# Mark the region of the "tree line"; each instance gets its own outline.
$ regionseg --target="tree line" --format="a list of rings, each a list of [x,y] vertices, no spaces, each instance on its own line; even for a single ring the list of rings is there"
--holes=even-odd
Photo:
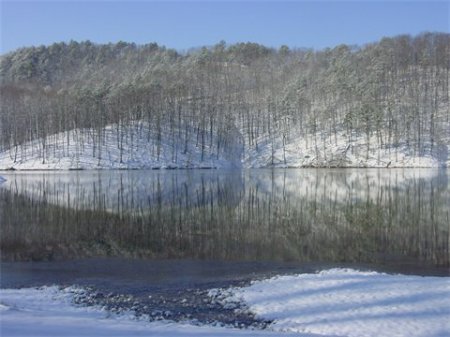
[[[141,129],[139,137],[154,143],[157,152],[163,139],[170,139],[175,151],[184,152],[191,143],[201,149],[201,153],[223,157],[240,154],[240,149],[251,148],[257,150],[262,141],[274,143],[280,141],[283,147],[295,137],[302,137],[318,148],[325,141],[338,143],[338,135],[345,135],[349,145],[354,137],[366,137],[367,154],[371,148],[393,149],[403,146],[418,155],[439,153],[446,150],[450,140],[449,76],[450,68],[450,33],[424,33],[414,37],[403,35],[378,41],[361,47],[342,45],[318,51],[308,49],[270,48],[254,43],[227,44],[223,41],[213,46],[195,49],[182,53],[156,44],[138,45],[123,42],[100,45],[88,41],[63,43],[20,49],[1,56],[0,65],[1,86],[0,151],[10,150],[10,156],[16,156],[25,146],[34,146],[45,160],[47,143],[52,136],[78,129],[79,139],[67,138],[67,147],[88,137],[94,145],[93,156],[100,156],[105,137],[104,130],[108,124],[117,130],[117,148],[122,149],[124,138],[129,141],[131,130]]]

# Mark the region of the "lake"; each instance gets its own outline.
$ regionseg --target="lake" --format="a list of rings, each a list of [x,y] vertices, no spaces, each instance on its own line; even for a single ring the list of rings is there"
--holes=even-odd
[[[91,286],[98,293],[111,293],[109,306],[125,306],[119,294],[129,294],[139,299],[142,311],[147,312],[158,307],[170,311],[175,319],[194,316],[201,321],[207,321],[219,311],[222,321],[235,320],[234,314],[212,306],[201,309],[207,288],[245,283],[254,278],[339,266],[422,275],[449,275],[449,215],[450,195],[448,170],[420,169],[261,169],[257,170],[52,171],[2,172],[7,181],[0,185],[0,206],[2,270],[1,288],[54,284]],[[105,301],[103,296],[87,299],[93,303]],[[252,324],[252,317],[242,317],[243,324]]]

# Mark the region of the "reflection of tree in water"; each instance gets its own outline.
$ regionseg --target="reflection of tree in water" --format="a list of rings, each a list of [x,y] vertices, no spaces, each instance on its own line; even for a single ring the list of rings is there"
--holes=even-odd
[[[120,214],[126,212],[134,212],[154,207],[177,206],[190,207],[212,202],[216,204],[238,202],[238,200],[232,200],[231,193],[226,190],[233,189],[233,196],[239,196],[238,190],[242,187],[242,175],[225,171],[220,174],[215,170],[189,171],[84,171],[68,173],[62,172],[17,173],[9,178],[9,189],[18,193],[25,194],[42,201],[72,208],[90,210],[102,210]]]
[[[15,175],[15,180],[8,176],[8,185],[0,190],[1,239],[2,259],[7,260],[53,259],[90,256],[171,257],[209,258],[214,259],[389,263],[396,260],[409,263],[422,263],[446,266],[449,262],[449,210],[450,196],[446,172],[426,175],[427,171],[417,174],[417,170],[257,170],[242,172],[203,171],[142,173],[96,173],[93,180],[78,176],[78,185],[45,175],[31,178],[27,175]]]

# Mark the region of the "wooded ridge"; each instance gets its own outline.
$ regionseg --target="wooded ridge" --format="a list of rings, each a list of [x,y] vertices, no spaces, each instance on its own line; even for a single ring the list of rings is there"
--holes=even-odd
[[[388,38],[360,47],[341,45],[323,50],[291,49],[285,46],[275,50],[252,42],[228,45],[224,42],[183,53],[152,43],[144,45],[123,42],[101,45],[88,42],[55,43],[49,46],[23,48],[1,56],[0,64],[1,96],[0,131],[0,168],[12,167],[21,168],[31,161],[47,168],[134,167],[221,167],[229,165],[251,167],[280,166],[449,166],[450,139],[450,106],[449,101],[450,33],[424,33],[414,37],[406,35]],[[70,158],[66,165],[52,167],[52,163],[62,162],[63,158]]]

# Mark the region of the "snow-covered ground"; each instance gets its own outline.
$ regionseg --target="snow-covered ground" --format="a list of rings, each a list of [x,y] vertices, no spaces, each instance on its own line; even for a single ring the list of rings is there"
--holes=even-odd
[[[193,336],[223,337],[232,336],[275,336],[269,331],[242,330],[217,326],[198,326],[186,323],[176,323],[167,321],[149,322],[144,318],[138,319],[131,313],[118,315],[109,313],[101,308],[97,307],[83,307],[72,304],[73,297],[84,290],[71,287],[62,289],[55,286],[41,288],[7,289],[0,289],[0,336],[5,337],[12,336],[48,337],[87,336],[91,337],[105,336],[109,337],[118,336],[122,337],[141,336],[164,337]],[[296,334],[289,334],[286,336],[299,336]],[[315,336],[310,333],[302,336]]]
[[[60,289],[54,286],[36,289],[0,289],[1,336],[198,336],[365,336],[413,336],[442,337],[450,335],[450,277],[427,277],[384,274],[343,269],[332,269],[314,274],[304,274],[289,276],[281,276],[253,282],[250,286],[240,288],[214,289],[209,292],[212,299],[230,305],[237,301],[246,303],[247,308],[262,318],[274,320],[268,329],[263,331],[234,329],[217,326],[197,326],[186,323],[166,322],[148,322],[144,318],[136,319],[132,313],[119,315],[111,314],[98,307],[81,307],[73,304],[72,299],[83,289],[71,288]]]
[[[291,133],[284,141],[282,135],[270,136],[266,133],[261,135],[250,144],[246,142],[243,147],[239,142],[227,148],[226,152],[222,149],[217,152],[216,141],[206,143],[202,151],[192,132],[192,140],[186,148],[183,141],[171,135],[162,133],[159,140],[145,122],[135,122],[120,131],[117,125],[109,125],[100,131],[88,129],[78,129],[47,136],[44,141],[40,139],[29,142],[0,153],[0,169],[38,170],[43,169],[61,170],[70,169],[127,169],[160,168],[230,168],[243,167],[250,168],[273,167],[435,167],[450,166],[450,145],[435,145],[431,155],[430,145],[422,144],[423,150],[420,154],[404,142],[395,146],[379,145],[375,134],[370,139],[367,147],[367,138],[361,134],[353,134],[351,138],[343,131],[330,135],[321,132],[316,135]],[[231,138],[248,139],[245,131],[241,128],[240,134]]]
[[[375,134],[369,140],[369,150],[367,150],[367,138],[363,135],[354,134],[351,139],[343,132],[337,132],[335,137],[320,133],[315,136],[309,134],[303,135],[292,134],[285,142],[285,147],[281,136],[271,138],[266,134],[254,141],[254,145],[245,147],[244,157],[242,161],[244,167],[266,167],[270,166],[279,167],[377,167],[383,168],[388,167],[435,167],[450,166],[450,146],[442,147],[433,156],[427,151],[421,155],[415,152],[413,148],[408,146],[404,143],[398,146],[378,146]]]
[[[189,143],[186,152],[183,145],[179,139],[175,144],[172,136],[163,133],[160,140],[155,139],[156,134],[150,130],[146,123],[138,122],[123,128],[127,128],[123,133],[114,125],[109,125],[102,130],[100,140],[97,132],[91,129],[78,129],[47,136],[44,143],[41,139],[32,141],[6,151],[0,152],[0,169],[37,170],[99,169],[148,169],[171,168],[229,168],[240,167],[239,155],[233,156],[222,151],[218,154],[206,144],[202,152],[200,145]]]
[[[367,336],[443,336],[450,336],[450,277],[427,277],[383,274],[374,272],[364,272],[347,269],[332,269],[313,274],[303,274],[292,276],[282,276],[255,282],[248,287],[220,290],[211,290],[210,294],[224,303],[243,302],[260,318],[275,320],[270,329],[277,332],[313,333],[323,335],[356,337]]]
[[[0,184],[6,181],[6,179],[1,176],[0,177]]]

